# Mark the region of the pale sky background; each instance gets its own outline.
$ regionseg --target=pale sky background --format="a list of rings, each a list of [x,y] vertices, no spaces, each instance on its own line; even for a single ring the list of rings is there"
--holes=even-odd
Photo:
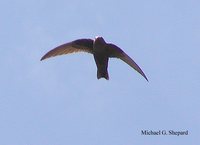
[[[0,145],[145,145],[195,145],[200,144],[200,18],[200,0],[97,0],[57,0],[53,1],[47,0],[2,0],[0,4],[0,64],[1,68],[0,83]],[[92,55],[84,53],[73,54],[49,59],[41,62],[40,59],[46,52],[59,45],[80,38],[93,38],[97,35],[103,36],[107,42],[112,42],[119,46],[139,64],[149,79],[149,83],[125,63],[119,60],[110,59],[109,66],[110,81],[96,79],[96,66]],[[152,130],[160,130],[189,131],[189,136],[145,136],[140,134],[143,129]]]

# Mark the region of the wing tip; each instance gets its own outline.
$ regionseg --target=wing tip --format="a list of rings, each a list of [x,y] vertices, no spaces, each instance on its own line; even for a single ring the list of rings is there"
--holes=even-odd
[[[44,56],[39,60],[42,61],[47,58]]]
[[[148,78],[144,75],[143,77],[144,77],[147,82],[149,82]]]
[[[142,75],[147,82],[149,82],[149,81],[144,72],[140,69],[140,71],[138,71],[140,75]],[[136,69],[136,71],[137,71],[137,70]]]
[[[45,59],[52,57],[55,57],[50,55],[49,56],[49,52],[47,53],[39,60],[42,61]]]

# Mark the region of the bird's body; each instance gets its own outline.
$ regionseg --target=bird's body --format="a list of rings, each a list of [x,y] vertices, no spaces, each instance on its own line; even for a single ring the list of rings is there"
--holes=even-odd
[[[98,79],[102,78],[109,79],[108,70],[107,72],[109,58],[116,57],[114,58],[119,58],[125,62],[133,68],[139,73],[148,81],[147,77],[145,75],[138,65],[123,51],[120,48],[113,44],[107,43],[105,41],[102,37],[96,37],[94,40],[90,39],[80,39],[61,45],[55,48],[44,55],[41,59],[42,60],[46,59],[47,58],[59,55],[71,53],[81,51],[87,52],[93,54],[97,67],[97,77]]]
[[[93,47],[93,53],[94,57],[97,67],[97,77],[98,79],[103,78],[107,79],[108,81],[109,77],[107,69],[108,65],[109,55],[106,48],[106,44],[104,40],[102,38],[98,37],[94,40]]]

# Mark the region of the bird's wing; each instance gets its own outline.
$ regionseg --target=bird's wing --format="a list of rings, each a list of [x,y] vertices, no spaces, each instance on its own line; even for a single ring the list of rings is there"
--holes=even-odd
[[[139,73],[148,81],[147,77],[146,76],[142,70],[129,56],[122,50],[117,46],[113,44],[108,44],[108,49],[109,57],[113,57],[118,58],[124,61],[125,62]]]
[[[46,59],[47,58],[56,56],[70,53],[77,52],[81,51],[86,52],[93,54],[93,40],[91,39],[79,39],[74,41],[73,41],[59,46],[51,50],[44,55],[41,59],[42,60]]]

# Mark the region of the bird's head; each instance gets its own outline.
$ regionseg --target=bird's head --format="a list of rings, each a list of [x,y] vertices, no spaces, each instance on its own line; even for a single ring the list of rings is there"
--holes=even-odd
[[[95,39],[95,43],[106,43],[104,39],[102,38],[104,37],[96,36]]]

